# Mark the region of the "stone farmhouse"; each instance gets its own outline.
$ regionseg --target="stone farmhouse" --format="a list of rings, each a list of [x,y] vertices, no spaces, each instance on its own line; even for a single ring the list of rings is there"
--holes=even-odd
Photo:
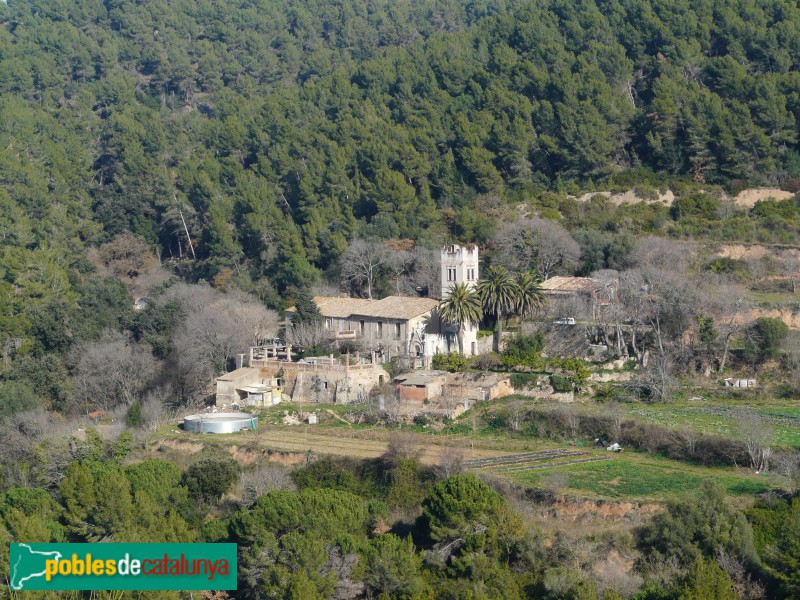
[[[359,354],[347,355],[340,359],[330,357],[315,357],[291,361],[291,347],[274,344],[272,345],[251,347],[248,365],[219,377],[216,383],[216,407],[224,408],[251,406],[265,407],[277,404],[284,399],[301,402],[351,404],[366,401],[372,389],[385,383],[389,376],[373,354],[365,356]]]
[[[331,339],[341,342],[350,340],[358,341],[365,350],[376,353],[381,362],[387,362],[393,357],[404,356],[413,358],[416,368],[429,368],[434,354],[458,351],[458,331],[456,327],[442,322],[438,314],[439,301],[435,299],[409,296],[389,296],[380,300],[352,298],[345,296],[316,296],[314,300],[325,320],[324,325]],[[451,245],[441,249],[441,296],[446,296],[454,284],[465,283],[472,289],[479,279],[479,251],[476,245],[461,246]],[[477,341],[478,324],[466,324],[463,330],[464,347],[466,355],[475,355],[479,353]],[[286,310],[286,324],[289,328],[296,309],[292,307]]]
[[[554,304],[570,300],[577,300],[583,302],[587,307],[592,318],[596,318],[603,310],[614,302],[615,294],[615,283],[586,277],[554,276],[542,282],[541,287],[546,298]]]
[[[387,382],[389,376],[380,364],[398,356],[411,358],[415,368],[429,368],[435,354],[458,350],[458,331],[456,327],[443,323],[438,315],[438,299],[408,296],[390,296],[379,300],[318,296],[314,300],[324,318],[324,325],[330,338],[337,342],[358,341],[362,351],[340,357],[315,357],[294,361],[291,346],[277,340],[251,348],[247,366],[243,366],[244,356],[240,361],[240,368],[217,379],[216,405],[221,408],[249,406],[271,406],[288,397],[297,402],[344,403],[365,402],[372,389]],[[441,293],[444,297],[456,283],[465,283],[472,289],[479,279],[479,252],[476,246],[449,245],[441,250]],[[468,355],[478,355],[477,324],[468,324],[463,329],[464,347]],[[441,395],[444,382],[437,379],[438,390],[425,390],[425,395]],[[294,307],[285,310],[286,324],[290,328],[295,311]],[[410,383],[406,386],[414,400],[420,392],[411,390],[415,386]]]

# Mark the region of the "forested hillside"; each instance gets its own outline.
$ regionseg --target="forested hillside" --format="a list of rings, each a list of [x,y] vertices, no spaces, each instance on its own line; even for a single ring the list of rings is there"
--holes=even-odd
[[[792,2],[521,1],[473,3],[439,0],[414,2],[250,1],[11,0],[0,7],[0,329],[4,381],[21,381],[51,406],[81,405],[63,383],[88,360],[81,344],[101,339],[134,362],[140,352],[162,358],[198,336],[178,311],[211,321],[219,315],[187,310],[189,298],[202,299],[207,311],[224,300],[208,291],[174,291],[135,316],[132,296],[151,291],[171,275],[190,282],[204,280],[223,291],[240,288],[275,310],[282,308],[300,291],[327,279],[338,286],[343,253],[358,239],[392,241],[395,249],[415,246],[412,292],[438,277],[429,251],[447,241],[477,241],[502,256],[497,227],[518,213],[561,222],[579,244],[555,230],[568,247],[574,273],[627,266],[638,235],[795,243],[800,229],[800,209],[794,200],[762,202],[751,208],[724,207],[710,191],[756,185],[800,188],[797,115],[800,110],[800,9]],[[679,194],[673,205],[580,203],[568,195],[589,190],[634,188],[648,196],[669,186]],[[203,357],[203,378],[224,369],[233,347],[216,342]],[[180,398],[192,397],[183,384],[198,386],[197,363],[184,359]],[[169,260],[170,268],[136,290],[130,280]],[[384,269],[380,293],[392,291],[396,274]],[[17,389],[18,406],[36,404]]]
[[[487,204],[537,200],[547,190],[660,181],[653,173],[711,184],[784,184],[800,175],[796,120],[800,107],[800,9],[792,2],[573,1],[464,3],[444,0],[413,2],[124,1],[13,1],[0,8],[0,129],[4,284],[25,288],[17,297],[40,297],[29,280],[33,269],[41,273],[39,285],[70,292],[69,271],[78,266],[82,248],[130,230],[142,236],[164,257],[190,255],[181,213],[201,264],[192,267],[208,278],[225,268],[248,266],[253,279],[267,278],[278,289],[310,282],[334,263],[354,234],[409,238],[437,245],[446,237],[484,240],[492,221],[480,218]]]
[[[11,0],[0,2],[0,597],[8,582],[9,542],[182,541],[237,542],[239,551],[238,598],[648,600],[800,598],[800,337],[800,301],[800,6],[789,0]],[[364,335],[336,344],[312,295],[439,294],[439,247],[450,242],[479,244],[482,263],[475,296],[462,284],[461,314],[452,293],[439,307],[447,322],[479,320],[477,339],[494,339],[494,353],[435,355],[439,393],[411,404],[389,383],[413,365],[408,356],[386,354],[379,385],[353,405],[313,404],[290,392],[285,363],[273,376],[284,385],[281,405],[259,409],[259,430],[205,437],[177,429],[180,416],[209,408],[215,377],[234,368],[238,354],[281,334],[302,357],[348,353],[344,365],[385,350]],[[545,295],[539,284],[552,275],[593,276],[565,295]],[[470,395],[479,378],[491,379],[512,396]],[[281,331],[281,310],[295,304],[294,326]]]

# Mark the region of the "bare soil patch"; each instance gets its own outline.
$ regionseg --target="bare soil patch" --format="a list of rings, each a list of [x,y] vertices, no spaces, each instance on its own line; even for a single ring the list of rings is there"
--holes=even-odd
[[[741,207],[752,208],[757,202],[769,199],[780,200],[790,199],[796,194],[776,188],[754,188],[741,191],[734,199],[735,204]]]

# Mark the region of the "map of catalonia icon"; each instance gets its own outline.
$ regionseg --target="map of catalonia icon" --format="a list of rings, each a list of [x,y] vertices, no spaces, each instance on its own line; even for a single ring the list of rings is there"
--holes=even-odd
[[[46,575],[46,560],[61,560],[62,554],[57,551],[39,551],[35,550],[28,544],[21,543],[16,546],[17,551],[11,559],[10,572],[10,586],[12,590],[24,590],[26,583],[33,579],[41,578],[44,579]]]

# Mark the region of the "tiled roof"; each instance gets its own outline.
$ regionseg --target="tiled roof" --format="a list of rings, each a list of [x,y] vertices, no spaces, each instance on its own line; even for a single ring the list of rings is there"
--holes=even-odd
[[[366,309],[375,300],[360,299],[345,297],[314,296],[314,300],[323,316],[330,318],[347,318],[355,313]]]
[[[499,373],[483,373],[479,374],[467,373],[456,373],[448,376],[448,386],[454,386],[463,385],[467,388],[480,387],[491,387],[500,383],[510,380],[510,375]]]
[[[234,381],[242,377],[254,374],[258,374],[259,370],[254,368],[248,367],[242,367],[231,372],[226,373],[217,378],[219,382],[220,381]]]
[[[603,287],[602,283],[593,279],[584,277],[555,276],[540,283],[542,289],[546,292],[591,292]]]
[[[422,371],[420,372],[414,372],[397,376],[394,381],[402,385],[410,385],[414,386],[427,385],[433,383],[444,381],[446,373],[442,371],[427,372]]]
[[[439,302],[435,299],[406,296],[391,296],[378,300],[374,300],[340,297],[316,296],[314,300],[323,316],[329,318],[367,317],[403,320],[407,320],[430,312],[438,306]]]

